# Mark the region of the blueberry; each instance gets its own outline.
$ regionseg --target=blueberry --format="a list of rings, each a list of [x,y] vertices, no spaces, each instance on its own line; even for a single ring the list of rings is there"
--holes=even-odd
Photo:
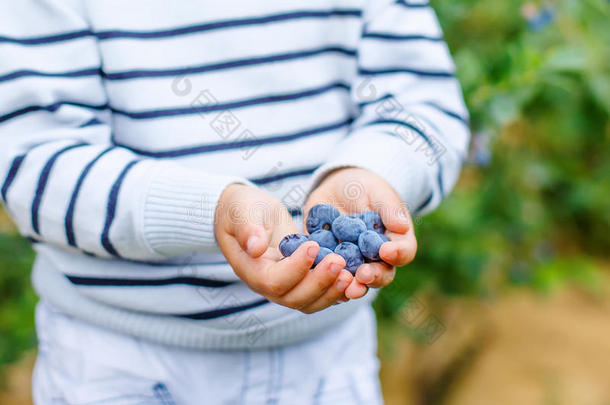
[[[364,257],[373,261],[380,261],[379,250],[384,241],[381,236],[381,235],[376,232],[371,230],[368,230],[360,234],[358,241],[358,246],[361,252]]]
[[[361,214],[361,220],[365,223],[368,230],[374,231],[381,234],[385,233],[385,226],[384,226],[380,216],[377,212],[371,211],[366,211]]]
[[[333,222],[340,214],[338,210],[331,205],[325,204],[318,204],[311,208],[308,214],[306,221],[306,227],[307,231],[311,234],[317,230],[323,229],[330,230]]]
[[[382,237],[383,242],[388,242],[389,240],[389,238],[384,234],[380,234],[381,239]]]
[[[353,274],[355,274],[357,269],[360,265],[364,263],[364,258],[361,253],[357,245],[353,243],[349,242],[342,242],[335,248],[334,252],[338,254],[344,258],[346,263],[345,268]]]
[[[333,251],[332,250],[325,247],[321,247],[315,260],[313,264],[313,266],[315,266],[321,262],[327,255],[333,253]]]
[[[346,215],[337,217],[332,224],[332,231],[337,239],[343,242],[344,241],[350,242],[357,243],[359,235],[366,230],[366,226],[364,222],[360,219],[352,216]]]
[[[336,247],[338,243],[334,235],[330,230],[321,229],[314,232],[309,236],[309,240],[317,242],[321,246],[332,250]]]
[[[279,245],[279,249],[283,256],[286,257],[290,256],[301,244],[309,240],[307,235],[301,234],[289,234],[284,237],[281,241]]]

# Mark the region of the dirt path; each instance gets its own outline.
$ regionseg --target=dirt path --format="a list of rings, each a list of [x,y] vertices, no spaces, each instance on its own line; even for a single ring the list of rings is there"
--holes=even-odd
[[[610,299],[595,299],[572,288],[550,297],[536,296],[528,291],[513,291],[492,304],[483,304],[466,300],[456,300],[445,303],[444,317],[447,328],[445,334],[431,346],[421,346],[405,341],[393,356],[383,355],[382,377],[387,405],[490,405],[610,405]]]
[[[35,359],[35,353],[32,352],[27,354],[18,362],[8,367],[7,372],[7,378],[2,388],[4,389],[0,394],[0,405],[29,405],[32,403],[30,387],[31,389],[31,374]]]

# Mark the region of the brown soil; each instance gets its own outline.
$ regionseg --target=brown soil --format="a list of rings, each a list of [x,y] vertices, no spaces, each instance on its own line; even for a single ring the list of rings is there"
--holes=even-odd
[[[573,288],[548,297],[535,296],[531,291],[514,290],[493,303],[484,304],[466,300],[447,301],[440,308],[447,330],[436,342],[429,346],[415,344],[408,341],[401,342],[393,356],[382,355],[382,380],[387,404],[444,405],[610,405],[610,299],[594,299]]]

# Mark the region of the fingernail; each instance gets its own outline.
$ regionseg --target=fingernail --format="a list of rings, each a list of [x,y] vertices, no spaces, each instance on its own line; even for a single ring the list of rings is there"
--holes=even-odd
[[[349,282],[347,280],[343,279],[339,279],[336,284],[336,288],[340,291],[344,291],[347,287],[349,284]]]
[[[374,274],[371,268],[369,267],[365,267],[360,270],[360,271],[358,279],[364,284],[368,284],[374,280]]]
[[[252,236],[248,238],[246,245],[246,249],[248,253],[250,253],[258,241],[259,240],[258,236]]]
[[[342,268],[343,267],[338,264],[335,263],[331,264],[329,268],[329,272],[333,275],[334,275],[338,274],[341,270]]]
[[[318,251],[318,248],[314,246],[307,248],[307,253],[309,257],[315,259],[317,255]]]

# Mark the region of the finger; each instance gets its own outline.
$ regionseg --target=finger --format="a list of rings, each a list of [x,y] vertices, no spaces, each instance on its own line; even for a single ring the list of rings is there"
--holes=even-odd
[[[378,212],[385,227],[390,231],[395,233],[404,234],[412,227],[412,222],[406,206],[398,194],[389,186],[387,187],[379,187],[369,193],[371,207]]]
[[[391,234],[391,240],[382,244],[379,253],[382,260],[392,266],[403,266],[411,262],[415,257],[417,249],[417,242],[413,230],[411,229],[405,234]]]
[[[265,229],[263,225],[255,224],[242,224],[234,228],[234,235],[241,248],[248,253],[251,257],[256,258],[261,256],[265,252],[269,245],[271,236],[269,232]]]
[[[271,260],[279,260],[281,256],[277,251],[277,256],[265,261],[263,257],[254,258],[242,249],[235,237],[225,232],[217,234],[218,244],[223,246],[223,251],[226,259],[233,269],[237,276],[241,278],[245,283],[252,287],[252,280],[259,280],[260,274],[264,272],[264,268],[270,265]],[[270,248],[268,252],[273,253]]]
[[[352,274],[346,270],[342,270],[332,285],[326,291],[323,295],[311,303],[301,308],[301,311],[308,314],[320,311],[336,303],[340,300],[344,301],[344,293],[346,289],[350,284],[353,279]]]
[[[361,283],[373,288],[381,288],[386,286],[394,279],[395,273],[395,268],[384,263],[366,263],[358,268],[356,275],[356,279]]]
[[[315,301],[325,294],[330,287],[334,284],[345,265],[344,259],[340,256],[336,254],[329,254],[292,289],[281,298],[281,304],[295,309],[300,309]],[[347,287],[347,283],[343,288]]]
[[[308,274],[320,248],[316,242],[310,241],[304,243],[291,255],[266,268],[259,277],[251,279],[251,284],[258,288],[264,293],[273,297],[281,297],[297,285]]]
[[[226,208],[225,214],[229,219],[227,232],[237,240],[241,249],[247,252],[252,258],[260,257],[266,250],[269,245],[271,237],[271,233],[265,226],[265,207],[261,205],[253,205],[249,210],[242,206],[236,204]]]
[[[368,290],[367,286],[359,282],[354,278],[345,291],[345,297],[349,299],[357,299],[362,297],[366,294]]]

